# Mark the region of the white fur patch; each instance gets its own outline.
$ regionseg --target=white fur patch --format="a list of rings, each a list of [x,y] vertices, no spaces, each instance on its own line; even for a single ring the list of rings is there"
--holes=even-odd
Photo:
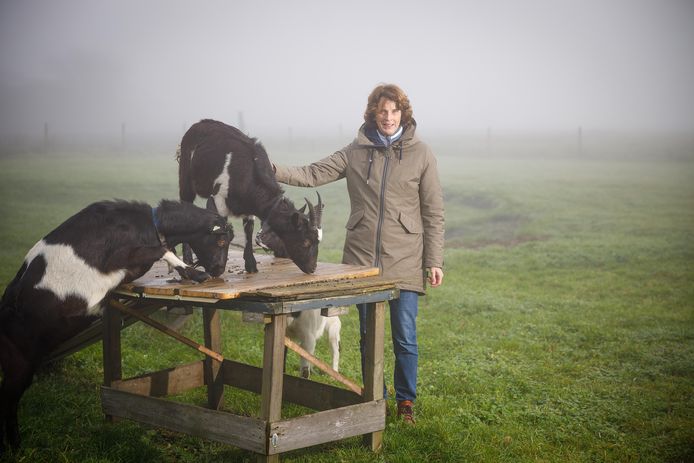
[[[219,185],[219,190],[213,198],[219,214],[224,217],[228,217],[230,213],[226,204],[226,199],[228,195],[229,185],[229,176],[228,169],[232,155],[232,153],[228,153],[226,156],[223,168],[219,176],[214,180],[214,185]]]
[[[169,265],[169,266],[174,268],[178,267],[182,267],[185,268],[189,266],[186,264],[172,252],[168,251],[162,256],[162,260],[166,261]]]
[[[313,355],[315,352],[316,343],[323,335],[327,328],[329,342],[331,347],[332,355],[332,369],[339,372],[339,363],[340,355],[339,346],[340,340],[341,322],[339,316],[322,316],[320,310],[307,310],[302,312],[298,318],[288,317],[287,335],[298,342],[303,348]],[[300,360],[302,374],[305,378],[309,377],[311,369],[309,362],[303,356]]]
[[[47,263],[45,272],[41,280],[34,287],[38,289],[45,289],[54,293],[58,299],[64,300],[69,296],[75,296],[84,300],[87,304],[87,314],[94,315],[101,315],[102,307],[98,305],[108,292],[117,286],[124,279],[126,272],[124,268],[105,274],[87,264],[84,260],[75,254],[72,246],[61,244],[48,244],[42,239],[34,245],[25,258],[27,265],[37,256],[42,255]]]

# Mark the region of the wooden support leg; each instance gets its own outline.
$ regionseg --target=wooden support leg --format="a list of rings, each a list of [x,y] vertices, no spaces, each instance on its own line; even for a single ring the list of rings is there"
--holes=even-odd
[[[284,347],[287,321],[286,315],[270,316],[270,323],[265,324],[264,335],[264,348],[261,399],[261,418],[269,423],[266,433],[269,433],[270,423],[281,419],[281,411],[283,387]],[[267,450],[266,455],[258,455],[258,462],[264,463],[279,462],[279,454],[268,455],[272,448],[272,436],[267,436],[266,446]]]
[[[224,380],[221,368],[221,362],[210,357],[205,357],[204,366],[205,383],[208,389],[208,407],[215,410],[219,409],[223,400],[224,384]],[[205,346],[215,352],[222,352],[220,312],[216,309],[212,308],[203,308],[203,318],[204,338]]]
[[[103,355],[104,385],[110,387],[114,381],[122,379],[121,340],[121,332],[122,316],[120,312],[109,305],[105,304],[103,319]],[[107,421],[113,421],[114,417],[107,415],[106,417]]]
[[[367,321],[365,345],[364,392],[364,399],[366,402],[375,400],[379,400],[383,398],[383,377],[384,365],[385,303],[382,302],[367,304]],[[378,431],[365,435],[365,444],[376,452],[381,450],[383,439],[383,431]]]

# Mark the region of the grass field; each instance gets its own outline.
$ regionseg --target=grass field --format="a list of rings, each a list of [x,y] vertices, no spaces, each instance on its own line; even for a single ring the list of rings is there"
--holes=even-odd
[[[446,275],[444,285],[422,299],[419,319],[420,377],[416,427],[406,427],[388,418],[383,453],[374,456],[356,438],[283,454],[285,462],[694,462],[694,164],[691,160],[642,160],[459,158],[445,148],[438,150],[446,200]],[[253,454],[232,447],[126,422],[105,424],[100,409],[98,390],[102,377],[100,345],[92,346],[41,372],[21,402],[20,421],[25,445],[15,459],[27,462],[177,462],[256,461]],[[49,230],[88,203],[100,199],[118,198],[154,201],[163,197],[176,197],[176,165],[171,152],[144,159],[124,154],[11,154],[0,157],[0,241],[0,288],[5,289],[29,248]],[[144,326],[135,325],[124,332],[124,375],[130,376],[199,358],[196,354]],[[260,326],[242,323],[237,313],[223,314],[224,356],[259,365],[262,354]],[[327,205],[321,260],[339,262],[347,207],[344,185],[338,183],[319,189]],[[343,318],[341,370],[349,377],[359,378],[357,318],[354,310]],[[260,403],[255,395],[227,388],[225,407],[237,413],[256,413]],[[192,317],[182,330],[191,337],[199,338],[199,317]],[[193,403],[205,403],[204,391],[194,391],[177,399]],[[386,378],[392,377],[392,352],[386,342]],[[288,194],[297,201],[314,193],[288,188]],[[316,353],[328,359],[328,345],[322,340]],[[295,372],[299,362],[290,355],[288,369]],[[284,414],[298,413],[294,406],[285,406]]]

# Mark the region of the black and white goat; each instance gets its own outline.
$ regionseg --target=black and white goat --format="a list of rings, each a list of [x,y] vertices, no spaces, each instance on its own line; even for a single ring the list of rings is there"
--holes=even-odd
[[[3,371],[3,379],[0,388],[0,452],[7,444],[18,448],[20,441],[17,412],[20,398],[31,383],[36,369],[53,349],[85,329],[103,310],[102,305],[108,293],[120,284],[139,278],[159,259],[163,259],[176,269],[183,278],[200,282],[223,273],[226,267],[228,247],[232,237],[225,218],[215,213],[190,204],[163,200],[156,209],[140,202],[106,201],[91,204],[61,224],[32,247],[15,277],[8,285],[0,303],[0,365]],[[183,263],[170,249],[181,242],[190,243],[206,273]]]
[[[215,120],[206,119],[192,125],[182,138],[179,156],[179,192],[181,200],[192,203],[197,196],[207,199],[207,207],[217,211],[223,216],[242,216],[246,241],[244,251],[245,270],[250,273],[257,273],[257,265],[253,252],[253,239],[254,217],[258,217],[269,225],[282,242],[289,258],[305,273],[314,273],[317,263],[320,224],[316,220],[314,206],[306,199],[308,215],[295,208],[292,202],[283,195],[283,190],[275,178],[271,163],[262,144],[255,139],[248,137],[236,128]],[[188,249],[184,247],[184,261],[190,262],[191,256]]]

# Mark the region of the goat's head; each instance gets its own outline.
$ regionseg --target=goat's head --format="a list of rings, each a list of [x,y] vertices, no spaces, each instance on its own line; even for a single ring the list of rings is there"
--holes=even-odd
[[[228,251],[230,243],[233,238],[233,232],[225,217],[218,216],[211,227],[204,232],[196,234],[189,239],[188,243],[198,258],[198,262],[208,273],[214,277],[220,276],[224,271],[226,267],[228,256]]]
[[[270,227],[266,222],[256,235],[256,244],[266,251],[271,251],[275,257],[286,258],[290,257],[282,240]],[[318,203],[313,209],[313,215],[309,214],[309,223],[314,224],[318,234],[318,241],[322,241],[322,213],[325,205],[317,191]],[[309,200],[306,199],[307,203],[299,211],[304,214]]]
[[[256,242],[263,247],[269,248],[276,257],[289,257],[304,273],[313,273],[317,267],[318,246],[322,238],[322,213],[324,205],[318,192],[318,204],[315,206],[305,197],[306,204],[299,210],[292,213],[289,226],[281,238],[270,228],[266,226],[256,235]],[[305,214],[308,206],[308,215]]]

